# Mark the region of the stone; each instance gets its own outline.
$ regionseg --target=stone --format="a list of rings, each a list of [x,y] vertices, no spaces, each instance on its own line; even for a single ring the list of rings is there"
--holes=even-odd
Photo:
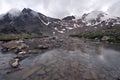
[[[1,51],[4,53],[9,51],[9,49],[5,47],[2,47]]]
[[[41,69],[36,73],[41,75],[45,74],[45,70]]]
[[[101,40],[104,41],[108,41],[109,37],[107,36],[103,36]]]
[[[30,47],[29,46],[23,43],[21,44],[18,46],[17,45],[17,49],[21,49],[19,50],[26,48]]]
[[[28,72],[24,74],[22,78],[23,80],[27,78],[39,69],[39,67],[36,67],[32,69]]]
[[[18,44],[14,41],[9,41],[9,42],[2,44],[2,47],[10,49],[12,49],[16,48]]]
[[[28,50],[28,52],[29,54],[37,54],[38,52],[37,50]],[[41,52],[39,51],[39,52]]]
[[[17,54],[21,55],[26,54],[28,52],[24,51],[22,51]]]
[[[36,48],[41,49],[48,49],[49,47],[50,46],[42,45],[38,45],[38,47]]]
[[[84,79],[96,79],[97,77],[97,75],[93,72],[88,71],[84,73],[83,76]]]
[[[12,60],[10,64],[12,68],[17,68],[19,65],[19,59],[17,58],[13,60]]]
[[[53,79],[54,80],[59,80],[60,78],[61,77],[57,74],[54,74]]]
[[[24,41],[20,39],[21,40],[16,41],[16,43],[24,43]]]
[[[72,62],[71,63],[71,67],[76,68],[77,68],[79,63],[76,61]]]
[[[46,77],[42,80],[50,80],[50,78],[48,77]]]

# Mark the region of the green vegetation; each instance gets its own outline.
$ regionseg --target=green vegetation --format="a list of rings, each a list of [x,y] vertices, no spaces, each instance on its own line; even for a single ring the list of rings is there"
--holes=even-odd
[[[7,41],[20,39],[22,39],[20,38],[25,39],[37,38],[48,37],[41,34],[43,33],[38,33],[36,32],[38,31],[34,32],[30,30],[30,32],[27,28],[26,30],[24,26],[20,26],[16,27],[18,26],[14,26],[8,23],[7,23],[1,26],[0,27],[0,41]]]
[[[120,27],[116,27],[115,25],[114,27],[108,28],[107,29],[95,30],[93,31],[82,32],[78,34],[73,34],[73,35],[70,35],[71,37],[78,37],[81,38],[83,37],[88,39],[106,40],[110,42],[114,42],[114,43],[120,43]],[[106,37],[106,38],[105,38]],[[107,39],[106,39],[107,38]]]
[[[21,39],[27,39],[38,38],[49,37],[47,36],[42,36],[37,34],[31,33],[33,34],[20,33],[22,34],[0,34],[0,41],[7,41]]]

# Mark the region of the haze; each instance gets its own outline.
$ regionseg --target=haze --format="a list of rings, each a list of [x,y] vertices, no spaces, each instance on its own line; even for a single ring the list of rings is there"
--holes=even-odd
[[[101,11],[105,12],[114,16],[120,16],[120,0],[103,0],[105,1],[101,0],[0,0],[0,14],[1,14],[5,13],[12,9],[17,9],[22,10],[24,8],[30,8],[34,10],[42,13],[46,15],[51,17],[62,18],[66,16],[71,15],[81,16],[82,14],[90,12],[95,10],[100,11]]]

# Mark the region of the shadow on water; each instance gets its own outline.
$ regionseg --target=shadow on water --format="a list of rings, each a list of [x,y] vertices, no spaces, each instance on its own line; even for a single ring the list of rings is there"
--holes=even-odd
[[[31,58],[27,58],[20,63],[22,68],[23,67],[24,67],[23,70],[16,72],[12,74],[7,75],[7,78],[9,78],[9,80],[15,80],[13,79],[20,80],[58,80],[119,80],[120,76],[120,53],[119,46],[115,44],[110,45],[96,44],[87,44],[79,49],[72,50],[58,49],[52,50],[45,53],[41,55],[35,56]]]

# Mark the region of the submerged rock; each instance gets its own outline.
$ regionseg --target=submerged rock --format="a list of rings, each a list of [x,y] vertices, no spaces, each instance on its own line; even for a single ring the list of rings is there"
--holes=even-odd
[[[8,48],[4,47],[2,47],[1,51],[4,53],[8,52],[10,50]]]
[[[19,65],[19,60],[20,59],[16,58],[10,61],[10,63],[11,67],[14,68],[18,68],[20,64]]]

